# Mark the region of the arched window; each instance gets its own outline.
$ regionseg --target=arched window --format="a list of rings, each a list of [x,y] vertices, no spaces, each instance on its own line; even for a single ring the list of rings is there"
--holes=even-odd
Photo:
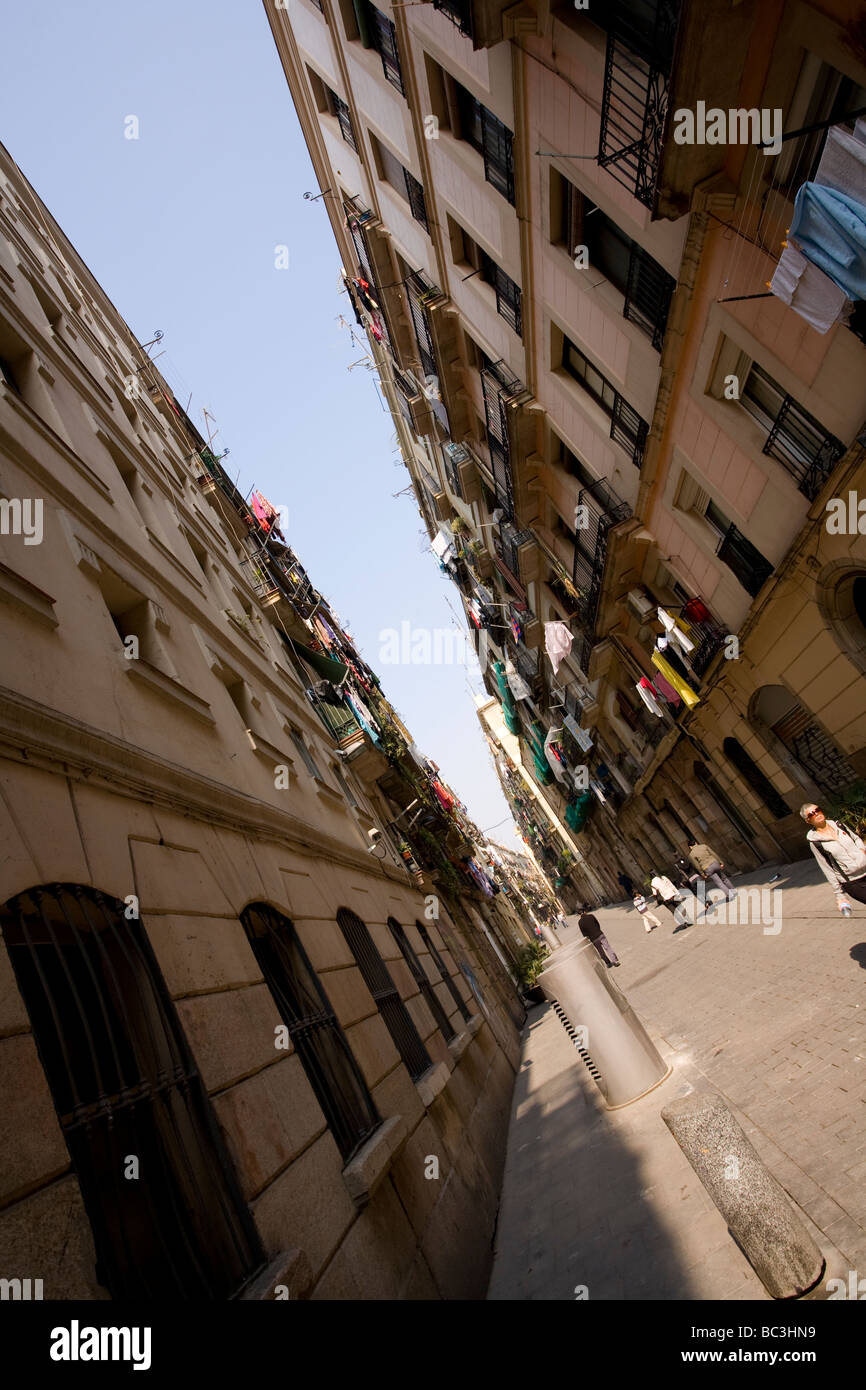
[[[266,903],[253,903],[243,911],[240,917],[255,955],[312,1088],[320,1104],[343,1159],[347,1162],[381,1123],[376,1107],[346,1038],[290,919]]]
[[[402,1059],[413,1079],[417,1079],[433,1065],[428,1052],[382,959],[365,924],[356,914],[342,907],[337,914],[338,924]]]
[[[753,707],[754,717],[782,743],[808,778],[825,792],[832,793],[843,789],[858,778],[856,773],[834,741],[813,716],[786,688],[778,685],[767,685],[758,690]]]
[[[416,927],[440,975],[441,979],[447,986],[464,1020],[468,1021],[470,1017],[470,1011],[466,1002],[460,993],[455,981],[448,972],[443,958],[434,944],[426,928],[416,919]]]
[[[780,794],[742,746],[737,739],[729,737],[723,741],[723,750],[727,758],[737,769],[776,819],[782,819],[791,814],[791,810]]]
[[[423,997],[427,1003],[432,1015],[446,1042],[450,1042],[456,1035],[445,1011],[422,965],[403,928],[393,917],[389,917],[387,924],[416,982]]]
[[[264,1252],[219,1133],[212,1108],[141,921],[126,919],[124,904],[84,885],[48,884],[17,895],[0,910],[0,924],[82,1195],[97,1253],[97,1278],[115,1298],[161,1301],[231,1298],[265,1264]],[[137,1177],[127,1177],[132,1158],[137,1159]]]

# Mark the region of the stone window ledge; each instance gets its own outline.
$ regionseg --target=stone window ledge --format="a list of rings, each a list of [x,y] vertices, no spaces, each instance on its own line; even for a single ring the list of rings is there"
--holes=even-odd
[[[453,1059],[455,1063],[462,1057],[472,1040],[473,1035],[468,1026],[453,1038],[448,1045]]]
[[[268,1265],[240,1294],[240,1301],[251,1301],[284,1300],[288,1296],[289,1302],[305,1298],[312,1283],[312,1270],[306,1253],[297,1247],[279,1253]]]
[[[58,627],[58,620],[54,611],[55,599],[38,588],[6,565],[0,564],[0,599],[19,611],[51,628]]]
[[[356,1155],[344,1168],[342,1174],[345,1185],[354,1202],[360,1207],[366,1205],[374,1190],[385,1176],[394,1158],[408,1136],[407,1126],[404,1117],[398,1114],[390,1117],[384,1121]]]
[[[450,1067],[443,1061],[427,1070],[415,1083],[419,1095],[426,1109],[430,1106],[447,1084],[450,1074]]]
[[[121,658],[122,666],[129,677],[140,682],[161,695],[171,700],[208,725],[214,725],[216,721],[211,711],[210,705],[171,677],[142,658],[129,660]]]

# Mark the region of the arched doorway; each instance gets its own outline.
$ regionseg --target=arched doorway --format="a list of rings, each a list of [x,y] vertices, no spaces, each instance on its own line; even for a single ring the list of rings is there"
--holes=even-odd
[[[838,792],[857,780],[857,774],[835,742],[806,707],[782,685],[767,685],[759,689],[753,698],[751,710],[752,720],[774,753],[778,751],[781,744],[783,762],[804,786],[817,788],[826,793]]]

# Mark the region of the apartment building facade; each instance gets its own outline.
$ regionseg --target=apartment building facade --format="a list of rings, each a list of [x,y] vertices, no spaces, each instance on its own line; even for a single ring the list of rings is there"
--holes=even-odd
[[[531,0],[510,7],[473,0],[375,7],[367,0],[289,0],[265,7],[318,179],[358,320],[365,327],[435,554],[459,588],[512,760],[548,810],[559,848],[573,855],[562,897],[619,898],[617,875],[669,867],[690,834],[712,841],[735,870],[803,853],[797,807],[804,797],[864,799],[864,535],[827,531],[827,500],[862,494],[866,356],[856,274],[847,313],[820,325],[771,290],[800,187],[833,177],[821,163],[832,139],[845,149],[837,188],[863,204],[858,122],[866,103],[864,24],[855,5],[658,0],[579,6]],[[725,118],[708,137],[706,111]]]
[[[484,1297],[522,1015],[510,965],[528,935],[477,883],[425,873],[414,857],[454,836],[458,868],[484,847],[473,826],[454,812],[424,758],[414,758],[423,815],[405,818],[398,765],[414,744],[377,682],[280,532],[265,498],[245,498],[7,152],[0,148],[0,618],[4,656],[0,718],[3,865],[0,871],[0,1272],[40,1279],[46,1299],[401,1298]]]

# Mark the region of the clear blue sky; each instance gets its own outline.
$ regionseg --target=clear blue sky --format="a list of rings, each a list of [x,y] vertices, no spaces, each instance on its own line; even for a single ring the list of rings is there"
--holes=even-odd
[[[161,369],[199,427],[206,406],[220,426],[215,446],[231,449],[226,464],[244,494],[255,483],[275,505],[288,506],[290,542],[353,635],[421,747],[439,766],[478,824],[508,845],[518,845],[467,687],[482,690],[476,665],[382,665],[379,634],[408,620],[414,628],[453,628],[458,597],[420,536],[422,525],[413,497],[391,497],[408,483],[391,422],[365,366],[347,369],[364,354],[337,320],[354,321],[346,297],[338,292],[339,257],[322,205],[302,200],[304,190],[318,190],[263,8],[253,0],[151,0],[147,5],[81,0],[75,4],[9,6],[3,19],[4,73],[0,97],[0,137],[141,342],[163,329]],[[124,138],[124,121],[138,117],[139,139]],[[274,268],[278,246],[288,247],[289,269]]]

